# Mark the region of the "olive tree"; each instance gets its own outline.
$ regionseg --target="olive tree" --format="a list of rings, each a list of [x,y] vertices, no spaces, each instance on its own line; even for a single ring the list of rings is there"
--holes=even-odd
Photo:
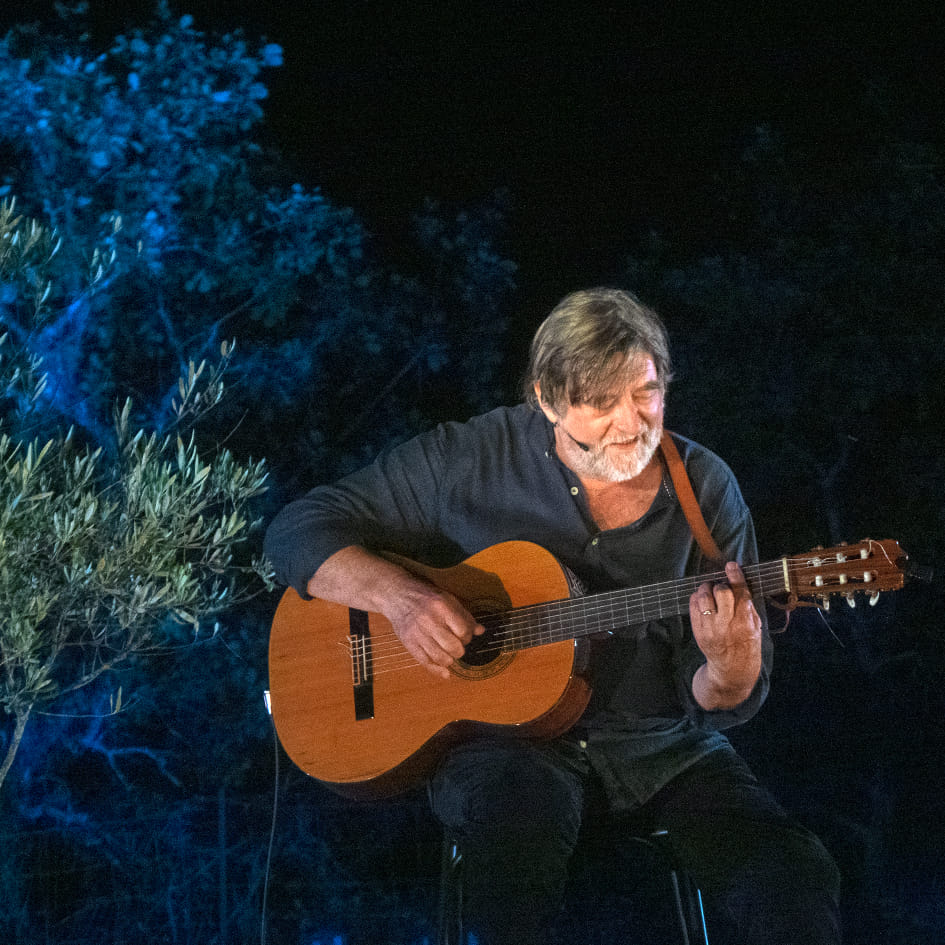
[[[5,335],[0,340],[0,375],[5,409],[0,422],[0,703],[9,720],[0,784],[8,773],[33,710],[66,692],[85,686],[128,658],[174,642],[183,630],[200,634],[202,625],[246,590],[239,579],[250,571],[268,581],[261,561],[240,562],[240,548],[251,528],[250,503],[265,490],[265,462],[238,463],[226,449],[203,456],[190,425],[223,396],[222,372],[232,347],[223,343],[218,365],[190,364],[173,405],[178,427],[166,433],[132,427],[130,400],[115,412],[113,441],[107,446],[85,442],[71,429],[36,438],[26,433],[48,382],[40,362]],[[12,200],[0,206],[0,274],[4,291],[0,321],[11,307],[27,302],[37,331],[57,293],[48,273],[60,245],[55,233],[34,221],[16,216]],[[104,275],[106,262],[90,276],[93,282]],[[113,709],[117,711],[122,695],[115,693]]]

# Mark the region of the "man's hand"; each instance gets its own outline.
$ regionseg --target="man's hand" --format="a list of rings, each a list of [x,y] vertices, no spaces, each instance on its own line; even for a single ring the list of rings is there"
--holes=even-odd
[[[466,647],[475,635],[481,635],[484,630],[455,596],[417,579],[411,579],[403,585],[397,593],[390,596],[383,612],[407,650],[429,671],[442,678],[449,678],[449,666],[463,655]]]
[[[456,597],[415,576],[393,562],[375,555],[360,546],[348,546],[329,557],[307,583],[309,595],[385,616],[408,651],[422,666],[441,678],[449,678],[449,666],[463,655],[466,645],[484,630]]]
[[[741,568],[732,561],[726,566],[727,584],[702,584],[690,598],[689,607],[694,638],[707,660],[692,679],[693,696],[705,710],[733,708],[749,696],[761,672],[762,621],[754,606]]]

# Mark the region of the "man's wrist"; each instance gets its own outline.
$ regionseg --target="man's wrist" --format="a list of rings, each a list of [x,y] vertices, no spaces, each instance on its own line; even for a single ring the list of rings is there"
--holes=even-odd
[[[735,679],[718,672],[707,662],[698,668],[692,680],[693,695],[702,708],[708,711],[734,708],[749,698],[757,682],[758,672],[749,678]]]

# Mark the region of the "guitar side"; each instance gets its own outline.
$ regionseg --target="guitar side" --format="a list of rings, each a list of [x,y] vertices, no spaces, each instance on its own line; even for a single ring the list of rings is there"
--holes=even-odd
[[[295,765],[339,792],[353,796],[378,797],[395,793],[430,772],[443,751],[453,743],[494,727],[518,736],[545,737],[565,731],[581,716],[591,692],[580,671],[585,644],[570,640],[509,652],[481,665],[460,662],[445,681],[416,665],[381,615],[352,613],[347,607],[319,600],[305,601],[292,589],[285,592],[274,618],[269,648],[270,698],[273,717],[281,743]],[[539,546],[524,542],[506,542],[487,549],[452,568],[431,569],[398,558],[399,563],[458,597],[476,616],[569,597],[566,574],[555,558]],[[364,633],[369,699],[356,705],[355,687],[362,665],[351,655],[352,628]]]

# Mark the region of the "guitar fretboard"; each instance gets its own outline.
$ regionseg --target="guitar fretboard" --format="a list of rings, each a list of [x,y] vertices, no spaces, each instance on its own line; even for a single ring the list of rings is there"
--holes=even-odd
[[[608,632],[619,628],[641,625],[651,621],[688,614],[690,596],[703,582],[718,583],[726,581],[726,574],[722,571],[658,583],[638,588],[603,592],[581,597],[552,601],[483,616],[478,619],[487,629],[486,647],[512,651]],[[768,563],[745,568],[746,580],[754,598],[784,593],[786,589],[786,572],[784,559]]]

